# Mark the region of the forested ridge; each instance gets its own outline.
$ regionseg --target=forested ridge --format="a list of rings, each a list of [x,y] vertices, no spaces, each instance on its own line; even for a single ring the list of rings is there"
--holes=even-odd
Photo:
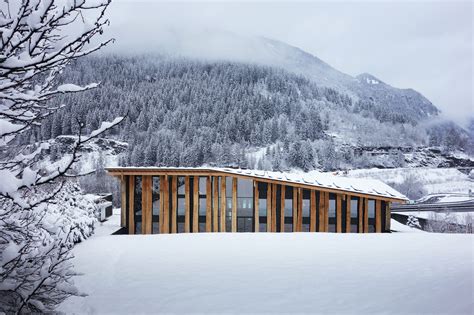
[[[352,166],[365,166],[365,158],[354,153],[354,146],[377,145],[425,145],[431,140],[425,128],[404,119],[403,113],[384,110],[368,101],[355,101],[348,96],[333,89],[318,86],[307,78],[273,67],[232,62],[209,62],[152,55],[129,57],[107,55],[83,60],[74,64],[63,75],[64,81],[79,84],[87,82],[101,82],[100,87],[85,93],[66,95],[53,106],[62,102],[72,104],[67,111],[60,111],[42,124],[41,128],[30,133],[28,141],[53,138],[62,134],[72,134],[78,131],[78,121],[84,122],[86,131],[95,130],[101,121],[127,113],[129,117],[109,137],[128,142],[129,150],[121,159],[120,164],[127,165],[195,166],[206,164],[222,166],[254,167],[279,170],[290,168],[309,170],[316,168],[331,169]],[[266,148],[259,154],[248,154],[259,148]],[[395,154],[393,164],[400,163],[400,156]],[[441,137],[435,140],[440,143],[445,140]]]

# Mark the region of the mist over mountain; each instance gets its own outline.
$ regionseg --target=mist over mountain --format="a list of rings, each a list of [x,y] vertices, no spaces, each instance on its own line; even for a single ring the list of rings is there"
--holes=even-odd
[[[120,162],[125,165],[197,166],[204,164],[261,168],[279,170],[293,168],[308,170],[317,168],[326,170],[365,167],[399,167],[410,161],[407,149],[434,146],[442,147],[445,153],[469,148],[473,138],[455,124],[438,118],[439,111],[427,98],[412,89],[398,89],[369,74],[363,74],[353,77],[337,70],[318,58],[299,49],[278,41],[260,37],[248,37],[222,32],[208,36],[194,36],[189,41],[176,36],[164,46],[153,47],[162,53],[137,54],[127,53],[89,58],[75,64],[63,75],[64,82],[81,84],[98,81],[103,84],[97,89],[80,94],[68,95],[58,101],[76,104],[66,112],[59,112],[29,135],[29,142],[77,132],[77,120],[83,121],[87,131],[97,129],[99,121],[127,113],[128,117],[119,130],[110,137],[129,143],[128,151],[122,155]],[[368,158],[367,154],[379,147],[387,148],[378,158]],[[434,165],[445,165],[445,158],[438,159],[427,152]],[[416,165],[431,163],[419,158]]]

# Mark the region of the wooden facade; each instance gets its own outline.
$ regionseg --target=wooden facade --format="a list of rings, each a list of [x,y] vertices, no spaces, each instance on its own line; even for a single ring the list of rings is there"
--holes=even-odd
[[[378,232],[390,232],[390,202],[405,202],[402,199],[320,187],[303,183],[290,183],[279,179],[259,178],[237,174],[228,174],[217,171],[198,169],[148,169],[112,168],[107,171],[121,180],[122,211],[121,224],[130,234],[141,234],[206,232],[309,232],[361,233]]]

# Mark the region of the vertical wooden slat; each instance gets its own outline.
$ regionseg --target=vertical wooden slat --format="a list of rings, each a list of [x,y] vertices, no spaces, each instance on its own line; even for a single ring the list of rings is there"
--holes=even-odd
[[[341,233],[342,231],[342,199],[340,194],[336,194],[336,231],[337,233]]]
[[[232,179],[232,204],[231,223],[231,227],[232,232],[237,232],[237,179],[238,178],[234,177]]]
[[[163,200],[164,204],[163,227],[163,232],[165,233],[169,233],[170,231],[170,206],[169,181],[169,177],[165,175],[163,184],[163,192],[164,196]]]
[[[369,231],[369,223],[368,214],[369,202],[368,198],[365,198],[364,201],[364,233],[368,233]]]
[[[380,233],[382,232],[381,211],[381,200],[377,199],[375,202],[375,231],[376,233]]]
[[[147,197],[149,210],[148,217],[148,230],[149,234],[152,234],[153,232],[153,178],[154,177],[150,176],[148,178],[148,199]]]
[[[129,234],[135,234],[134,205],[134,200],[135,180],[135,176],[130,174],[129,179],[129,228]]]
[[[199,232],[199,176],[194,176],[193,189],[193,219],[192,232],[195,233]]]
[[[129,210],[125,207],[127,206],[126,201],[126,176],[122,176],[121,179],[121,221],[120,225],[121,227],[125,227],[126,225],[126,220],[127,210]]]
[[[318,231],[320,232],[324,232],[324,203],[325,201],[324,192],[320,191],[319,194],[319,206],[318,204],[319,212],[319,222]]]
[[[302,232],[303,212],[303,190],[302,188],[298,188],[298,215],[297,226],[298,224],[297,230],[298,232]]]
[[[276,229],[277,223],[277,217],[276,213],[277,203],[276,199],[277,195],[277,184],[272,184],[272,201],[271,205],[272,217],[272,232],[277,232],[277,227]]]
[[[390,232],[391,230],[391,203],[386,201],[385,210],[385,232]]]
[[[206,232],[212,232],[212,184],[211,177],[209,176],[207,177],[206,178]]]
[[[310,232],[316,232],[316,192],[315,190],[311,190],[310,193]]]
[[[329,208],[330,204],[329,193],[327,192],[324,193],[325,197],[325,204],[324,213],[325,227],[325,231],[328,232],[329,230]]]
[[[352,196],[348,195],[346,197],[346,233],[350,233],[351,231],[351,197]]]
[[[159,233],[164,233],[163,228],[164,230],[164,223],[163,225],[164,219],[164,191],[163,187],[164,185],[164,176],[160,176],[159,179],[159,195],[160,201],[159,214]]]
[[[218,216],[219,196],[218,177],[216,176],[212,177],[213,187],[212,201],[213,201],[212,217],[213,221],[213,232],[218,232]]]
[[[293,232],[298,232],[298,228],[297,230],[298,224],[298,189],[295,187],[293,187],[293,198],[292,202],[293,220]]]
[[[281,189],[280,208],[280,232],[285,232],[285,199],[286,187],[285,185],[281,185]]]
[[[266,207],[267,213],[267,225],[266,223],[267,228],[267,232],[272,232],[271,225],[272,227],[272,212],[271,207],[272,207],[271,203],[272,199],[272,184],[268,183],[267,186],[267,203]]]
[[[142,176],[142,182],[141,180],[142,188],[142,196],[141,200],[142,214],[142,234],[151,234],[151,216],[152,212],[151,193],[151,176]]]
[[[364,230],[363,225],[363,212],[364,202],[364,198],[360,197],[359,196],[358,205],[358,233],[363,233]]]
[[[177,176],[172,176],[171,181],[171,186],[172,184],[171,191],[172,204],[171,215],[171,233],[177,233],[177,182]]]
[[[254,216],[254,232],[259,232],[259,196],[258,183],[257,181],[253,181],[254,185],[254,207],[255,211]]]
[[[226,232],[226,177],[222,175],[221,179],[220,196],[220,231],[222,232]]]
[[[185,233],[189,233],[190,231],[190,184],[190,178],[189,176],[185,176],[185,225],[184,229]]]

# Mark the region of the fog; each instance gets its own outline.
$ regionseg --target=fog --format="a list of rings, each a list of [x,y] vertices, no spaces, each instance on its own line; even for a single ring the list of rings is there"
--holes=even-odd
[[[106,35],[116,37],[116,43],[107,49],[116,53],[139,53],[164,50],[170,53],[215,59],[245,59],[256,61],[272,56],[259,56],[262,52],[252,39],[255,36],[263,36],[288,43],[316,56],[340,71],[354,76],[366,72],[393,86],[401,88],[412,88],[420,92],[435,104],[447,116],[464,125],[467,117],[474,116],[473,99],[473,75],[472,71],[473,57],[473,4],[469,2],[355,2],[271,2],[267,1],[253,2],[234,2],[222,1],[201,3],[196,1],[178,2],[114,0],[108,13],[111,23]]]

